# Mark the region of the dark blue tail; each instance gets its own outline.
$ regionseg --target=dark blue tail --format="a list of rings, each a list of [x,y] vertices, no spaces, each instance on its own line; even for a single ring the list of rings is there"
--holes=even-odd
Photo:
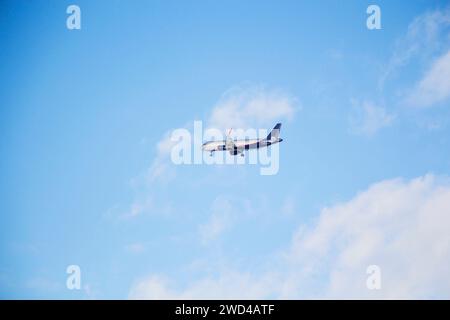
[[[273,129],[269,134],[266,139],[269,140],[271,140],[273,136],[274,137],[278,139],[279,137],[281,127],[281,123],[277,123],[275,127]]]

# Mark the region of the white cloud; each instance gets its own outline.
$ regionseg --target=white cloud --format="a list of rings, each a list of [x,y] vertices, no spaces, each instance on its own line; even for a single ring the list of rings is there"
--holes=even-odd
[[[440,51],[448,49],[448,40],[450,35],[449,31],[450,23],[450,8],[443,10],[438,10],[427,12],[415,18],[408,27],[406,35],[397,41],[392,55],[379,81],[380,88],[383,88],[385,83],[389,77],[393,76],[400,68],[406,65],[415,58],[420,57],[428,57]]]
[[[177,290],[174,286],[174,282],[164,276],[155,275],[136,283],[132,288],[129,294],[130,299],[221,299],[263,299],[271,294],[272,288],[276,286],[276,279],[268,275],[261,278],[255,278],[252,274],[235,272],[230,271],[223,274],[218,277],[206,277],[193,284],[184,290]]]
[[[450,49],[449,51],[434,61],[430,68],[422,79],[418,83],[407,98],[406,103],[412,106],[427,107],[445,100],[450,97]]]
[[[60,291],[65,288],[61,285],[61,283],[60,282],[52,280],[48,278],[41,277],[38,277],[31,279],[25,283],[26,288],[29,289],[39,291],[43,291],[49,293],[54,293]]]
[[[397,179],[376,183],[347,202],[334,205],[323,209],[316,223],[312,226],[301,226],[296,233],[288,250],[275,254],[266,271],[255,272],[228,270],[213,276],[206,276],[181,288],[172,282],[162,281],[160,277],[151,277],[136,283],[129,292],[131,298],[334,298],[447,298],[450,294],[450,276],[447,269],[450,264],[450,181],[446,178],[427,175],[408,181]],[[381,268],[382,284],[381,290],[366,289],[367,267],[374,264]]]
[[[242,220],[251,217],[254,213],[254,209],[251,205],[249,199],[242,197],[232,197],[225,195],[218,195],[211,204],[209,219],[205,223],[200,225],[198,230],[202,244],[207,245],[218,239],[226,232],[232,228],[238,217]]]
[[[125,213],[121,215],[121,218],[126,218],[124,219],[132,218],[136,217],[150,210],[153,206],[153,202],[150,196],[148,196],[150,195],[146,196],[141,199],[137,199],[131,203],[128,209]]]
[[[296,204],[295,200],[293,196],[287,196],[284,200],[284,201],[281,208],[281,213],[287,216],[290,216],[294,214],[295,212]]]
[[[350,123],[350,128],[353,133],[360,134],[370,136],[374,134],[379,130],[384,127],[391,125],[396,116],[387,112],[385,108],[376,105],[370,101],[364,101],[361,103],[355,100],[352,100],[353,108],[353,113],[351,114],[349,119]]]
[[[233,216],[233,208],[231,202],[227,199],[223,197],[217,197],[213,202],[211,209],[211,214],[209,220],[204,224],[200,225],[199,230],[201,240],[203,244],[207,244],[216,239],[232,224]]]
[[[303,266],[306,261],[314,268],[327,264],[326,272],[329,280],[323,290],[328,297],[351,298],[424,298],[449,296],[450,290],[450,278],[446,271],[450,263],[450,184],[431,175],[427,175],[407,182],[397,179],[377,183],[348,202],[323,209],[318,222],[314,228],[299,231],[296,235],[288,258],[294,259],[293,265]],[[372,264],[380,265],[382,272],[382,290],[374,292],[365,287],[366,267]]]
[[[220,129],[232,128],[240,128],[244,129],[253,128],[258,129],[264,126],[270,126],[275,123],[285,119],[289,120],[293,118],[296,108],[297,102],[295,98],[286,93],[279,90],[269,90],[262,87],[236,87],[227,91],[213,109],[208,124],[212,127]]]
[[[163,276],[154,275],[138,282],[134,285],[129,295],[129,299],[176,299],[177,294],[174,292],[168,289],[168,284],[169,280]]]
[[[135,198],[128,207],[125,213],[121,214],[121,218],[134,218],[143,214],[144,213],[157,208],[153,198],[153,194],[152,189],[156,183],[163,184],[167,184],[176,177],[176,171],[174,166],[170,160],[170,155],[171,149],[174,143],[170,138],[169,133],[166,133],[162,139],[156,143],[156,154],[151,164],[144,173],[132,179],[130,183],[133,188],[137,190]],[[158,208],[160,212],[166,213],[171,210],[167,206],[164,208]]]
[[[164,136],[156,145],[156,155],[154,160],[152,164],[147,171],[147,177],[149,184],[158,181],[163,183],[167,183],[175,178],[175,170],[170,160],[170,156],[171,150],[175,143],[170,138],[170,134],[168,131]]]
[[[139,254],[145,251],[145,246],[144,244],[140,242],[135,242],[137,243],[132,243],[128,245],[125,246],[125,249],[129,252],[135,254]]]

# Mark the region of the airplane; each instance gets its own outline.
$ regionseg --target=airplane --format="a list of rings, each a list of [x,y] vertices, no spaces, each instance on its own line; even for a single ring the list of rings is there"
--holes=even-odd
[[[215,151],[229,151],[230,155],[239,155],[244,156],[243,151],[251,149],[257,149],[262,147],[266,147],[283,141],[283,139],[279,138],[281,123],[277,123],[273,129],[265,139],[256,139],[234,140],[230,137],[231,129],[229,131],[227,135],[227,139],[218,141],[211,141],[205,142],[202,146],[202,151],[209,151],[211,157]]]

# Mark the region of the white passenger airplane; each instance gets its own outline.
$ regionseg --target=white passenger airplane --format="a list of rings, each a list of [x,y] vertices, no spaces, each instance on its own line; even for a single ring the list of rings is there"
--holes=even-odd
[[[244,156],[243,151],[251,149],[257,149],[261,147],[266,147],[283,141],[283,139],[279,138],[281,123],[277,123],[273,129],[265,139],[256,139],[234,140],[230,137],[231,128],[227,135],[227,139],[218,141],[208,141],[202,145],[202,151],[209,151],[212,157],[214,151],[226,151],[228,150],[231,155],[239,155]]]

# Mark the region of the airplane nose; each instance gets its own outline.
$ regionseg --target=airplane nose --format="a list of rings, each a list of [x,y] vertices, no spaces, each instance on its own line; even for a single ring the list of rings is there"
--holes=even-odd
[[[283,140],[284,139],[279,139],[279,142],[282,142]]]

